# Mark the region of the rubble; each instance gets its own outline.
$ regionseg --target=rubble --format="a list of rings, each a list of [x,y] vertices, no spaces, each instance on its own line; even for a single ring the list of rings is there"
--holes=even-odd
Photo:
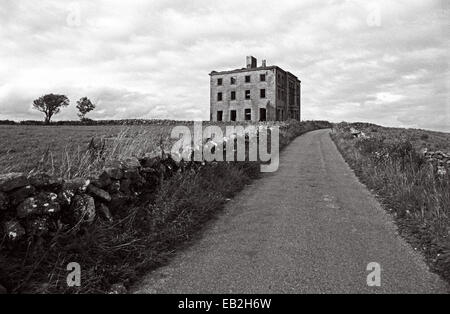
[[[96,215],[95,208],[95,200],[90,196],[85,194],[83,195],[76,195],[73,199],[71,206],[71,212],[76,222],[82,221],[88,223],[94,221]]]
[[[28,185],[28,181],[26,177],[23,173],[16,173],[12,172],[14,173],[0,174],[0,191],[5,192],[6,192]]]
[[[23,228],[17,220],[11,220],[5,222],[3,228],[4,226],[4,231],[7,237],[10,241],[19,241],[26,233],[25,229]]]
[[[112,179],[119,180],[123,177],[123,172],[121,168],[115,167],[109,167],[104,170],[107,175]]]
[[[115,283],[117,284],[113,284],[110,288],[108,294],[126,294],[127,292],[127,290],[125,286],[121,283]]]
[[[92,195],[99,198],[100,199],[107,202],[111,201],[111,197],[109,193],[106,191],[102,189],[97,187],[94,185],[90,184],[87,189],[87,192]]]
[[[5,210],[6,210],[9,204],[9,200],[7,194],[3,192],[0,192],[0,211]]]
[[[35,192],[36,191],[35,187],[31,185],[27,185],[27,186],[22,187],[12,191],[12,194],[11,192],[9,198],[10,200],[12,205],[15,206],[19,204],[24,201],[27,197],[32,196]]]

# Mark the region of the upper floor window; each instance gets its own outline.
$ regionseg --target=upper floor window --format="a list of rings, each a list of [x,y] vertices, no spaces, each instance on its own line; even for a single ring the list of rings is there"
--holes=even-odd
[[[217,95],[217,101],[222,101],[223,96],[222,92],[219,92]]]
[[[250,90],[245,90],[245,99],[250,99],[251,98],[251,94]]]
[[[266,90],[264,89],[260,89],[260,98],[266,98]]]
[[[245,83],[250,83],[251,81],[251,76],[250,75],[246,75],[245,78]]]
[[[236,92],[235,91],[231,91],[230,95],[230,99],[233,100],[237,99],[236,98]]]
[[[222,78],[218,78],[217,81],[217,85],[221,86],[223,83],[223,79]]]
[[[236,78],[234,77],[230,77],[230,85],[235,85],[236,83]]]
[[[260,74],[260,81],[266,81],[266,74]]]

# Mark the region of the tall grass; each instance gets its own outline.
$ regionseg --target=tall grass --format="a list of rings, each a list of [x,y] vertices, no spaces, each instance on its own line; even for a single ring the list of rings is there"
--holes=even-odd
[[[379,137],[378,133],[371,134],[372,138],[355,139],[343,130],[339,130],[332,137],[343,156],[354,170],[362,182],[375,191],[384,205],[394,216],[402,233],[415,248],[423,251],[432,269],[450,282],[450,174],[438,175],[433,166],[427,162],[414,148],[414,144],[407,138],[388,139]]]
[[[170,144],[169,134],[167,129],[161,128],[159,132],[142,127],[137,127],[123,126],[115,137],[105,137],[93,138],[96,142],[97,147],[92,148],[75,146],[68,144],[58,153],[54,153],[48,148],[43,154],[31,172],[43,171],[60,178],[69,179],[76,177],[89,177],[98,174],[105,166],[108,162],[129,157],[143,157],[144,155],[165,149],[167,150]]]

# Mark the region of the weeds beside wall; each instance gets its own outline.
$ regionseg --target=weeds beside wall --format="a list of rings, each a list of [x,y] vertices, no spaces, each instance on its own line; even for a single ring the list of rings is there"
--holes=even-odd
[[[450,177],[448,163],[429,159],[426,154],[421,154],[413,138],[408,136],[398,137],[389,135],[389,129],[369,125],[345,124],[339,124],[334,127],[332,137],[342,155],[362,182],[370,189],[374,191],[387,211],[391,213],[397,223],[400,232],[415,249],[423,252],[431,269],[450,283]],[[441,151],[439,155],[448,156]],[[355,134],[355,128],[360,132]]]
[[[260,169],[259,162],[223,162],[199,163],[191,162],[174,164],[170,156],[145,157],[146,153],[157,148],[162,143],[150,143],[136,135],[124,145],[112,145],[113,149],[94,156],[91,152],[78,149],[72,150],[74,155],[67,154],[63,173],[54,170],[46,155],[38,165],[39,171],[13,175],[23,181],[4,180],[3,193],[6,205],[1,205],[0,216],[3,231],[0,246],[0,284],[10,293],[124,293],[130,285],[147,272],[165,263],[179,247],[187,244],[203,227],[205,223],[216,215],[227,201],[253,179],[258,178]],[[44,215],[30,203],[26,212],[21,211],[26,200],[41,193],[43,189],[54,189],[47,191],[50,201],[58,202],[59,210],[56,217],[53,211],[45,214],[51,217],[52,227],[43,232],[32,223]],[[295,137],[312,130],[331,127],[328,122],[291,122],[282,124],[280,132],[280,147],[284,147]],[[68,287],[66,283],[67,272],[66,265],[72,261],[81,265],[81,287]],[[48,180],[43,187],[38,187],[33,178],[37,174]],[[66,191],[70,192],[70,202],[63,204]],[[20,238],[16,238],[12,226],[21,230]],[[65,175],[61,177],[46,175],[46,171]],[[32,192],[22,188],[33,185]],[[40,201],[37,206],[49,207]],[[11,226],[10,221],[14,221],[17,225]],[[79,206],[73,206],[74,199]]]

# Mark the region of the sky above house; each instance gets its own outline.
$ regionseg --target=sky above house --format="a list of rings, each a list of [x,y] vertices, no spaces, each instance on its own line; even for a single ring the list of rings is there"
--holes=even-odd
[[[27,119],[43,119],[42,114],[32,109],[32,101],[47,93],[66,94],[72,105],[63,109],[56,119],[77,119],[75,106],[78,99],[87,95],[98,107],[87,116],[96,119],[159,118],[190,120],[209,119],[209,73],[213,70],[219,71],[244,67],[247,54],[266,60],[268,65],[277,65],[297,75],[302,82],[302,120],[317,119],[335,121],[366,121],[388,126],[420,128],[450,132],[450,102],[449,39],[450,5],[448,0],[383,0],[379,1],[355,0],[260,0],[218,1],[210,0],[134,1],[88,0],[84,1],[0,0],[0,119],[22,120]]]

